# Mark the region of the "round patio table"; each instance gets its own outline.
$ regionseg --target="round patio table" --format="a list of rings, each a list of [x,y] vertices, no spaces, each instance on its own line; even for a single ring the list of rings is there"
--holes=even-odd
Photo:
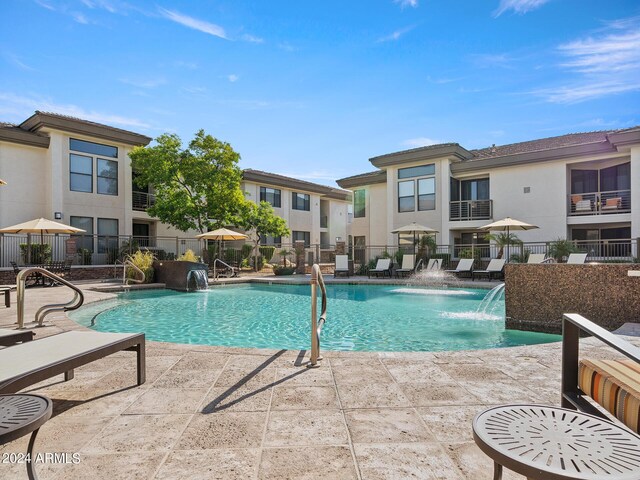
[[[39,428],[52,416],[52,404],[51,400],[43,396],[27,394],[11,394],[9,395],[0,395],[0,445],[13,441],[27,434],[32,433],[29,443],[26,456],[17,455],[17,461],[25,462],[29,480],[36,480],[37,476],[34,467],[33,447]]]
[[[629,430],[601,418],[573,410],[539,405],[506,405],[485,410],[476,416],[473,422],[474,440],[481,450],[494,460],[494,480],[501,480],[503,466],[525,476],[529,479],[550,480],[574,479],[579,480],[640,480],[640,437]]]

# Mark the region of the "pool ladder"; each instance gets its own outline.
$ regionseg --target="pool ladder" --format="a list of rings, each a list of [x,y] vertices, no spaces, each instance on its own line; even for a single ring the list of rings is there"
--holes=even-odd
[[[123,267],[123,273],[122,282],[123,286],[129,285],[129,281],[137,283],[145,283],[146,276],[144,272],[130,260],[123,260],[125,261],[116,260],[114,264],[114,277],[115,275],[115,270],[120,263]],[[130,267],[137,273],[141,276],[141,279],[127,278],[126,273],[127,275],[127,269],[128,265]]]
[[[51,272],[41,267],[30,267],[22,270],[18,273],[16,280],[17,286],[17,322],[19,330],[24,328],[24,303],[26,280],[30,275],[35,274],[49,278],[56,283],[62,284],[74,291],[74,295],[73,299],[65,303],[43,305],[35,314],[35,320],[40,327],[43,326],[44,318],[49,314],[56,311],[68,311],[77,309],[84,303],[84,296],[81,290],[70,282]]]
[[[319,265],[314,263],[311,272],[311,277],[310,281],[311,287],[311,351],[309,367],[316,367],[319,360],[321,360],[320,351],[320,343],[321,333],[326,320],[327,300],[325,283]],[[320,316],[318,317],[317,307],[318,288],[319,286],[322,296]]]

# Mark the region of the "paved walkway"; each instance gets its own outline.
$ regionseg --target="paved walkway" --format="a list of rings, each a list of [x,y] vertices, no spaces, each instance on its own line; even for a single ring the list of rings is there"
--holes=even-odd
[[[147,348],[147,381],[142,387],[135,387],[135,353],[122,352],[76,370],[75,380],[63,382],[61,376],[27,389],[54,399],[54,417],[42,427],[35,447],[38,452],[79,454],[79,463],[48,463],[36,465],[41,479],[81,479],[279,479],[316,478],[339,479],[492,479],[492,464],[472,441],[471,420],[476,413],[490,406],[505,403],[530,402],[559,405],[560,345],[556,344],[466,352],[422,353],[383,353],[327,352],[320,369],[305,368],[306,352],[239,349],[149,342]],[[66,298],[70,292],[60,287],[28,290],[26,314],[30,319],[41,304]],[[38,337],[80,327],[61,314],[47,322],[54,325],[36,330]],[[0,463],[0,479],[26,478],[24,465]],[[613,352],[587,339],[582,350],[601,357],[615,357]],[[6,452],[26,452],[27,437],[0,447],[0,460]],[[0,309],[0,326],[8,326],[15,321],[15,291],[10,309]],[[107,298],[112,294],[87,291],[87,302]],[[506,471],[504,479],[524,478]],[[638,345],[640,338],[629,338]]]

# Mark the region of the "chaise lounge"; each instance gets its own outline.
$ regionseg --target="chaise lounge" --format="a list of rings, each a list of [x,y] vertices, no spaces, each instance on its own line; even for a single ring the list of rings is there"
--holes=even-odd
[[[401,268],[396,270],[395,273],[397,278],[403,277],[408,275],[414,272],[415,264],[415,254],[404,254],[402,258],[402,264]]]
[[[470,276],[472,275],[472,271],[474,259],[460,259],[455,269],[444,270],[448,273],[453,273],[459,276],[462,274],[467,274]]]
[[[376,267],[368,272],[368,276],[370,279],[373,273],[377,278],[381,273],[384,278],[387,274],[391,279],[391,259],[387,258],[383,259],[378,259]]]
[[[348,278],[350,276],[349,263],[348,255],[336,255],[335,260],[334,277],[335,277],[341,274],[345,274]]]
[[[145,352],[145,335],[141,333],[131,334],[69,331],[34,341],[29,341],[0,350],[0,394],[14,393],[24,388],[60,374],[65,374],[65,382],[74,378],[74,369],[122,350],[132,350],[137,352],[137,385],[143,384],[146,379]]]
[[[473,270],[471,276],[473,281],[476,276],[487,276],[489,280],[503,276],[503,272],[506,261],[506,259],[492,259],[489,264],[485,270]]]
[[[34,331],[27,330],[5,329],[0,329],[0,346],[10,346],[23,342],[31,341],[35,335]]]

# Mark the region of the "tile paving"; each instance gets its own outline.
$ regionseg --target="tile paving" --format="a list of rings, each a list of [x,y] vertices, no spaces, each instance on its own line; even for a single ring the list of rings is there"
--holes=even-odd
[[[147,384],[135,387],[135,354],[121,352],[77,369],[75,379],[65,383],[60,376],[26,389],[54,399],[54,417],[40,429],[35,451],[80,453],[79,464],[39,463],[36,468],[42,480],[93,479],[302,479],[309,478],[362,479],[492,479],[492,462],[473,444],[470,420],[479,412],[494,404],[520,402],[559,404],[560,344],[552,344],[470,352],[392,353],[326,352],[320,368],[306,369],[307,352],[243,349],[147,342]],[[30,319],[39,306],[67,294],[62,288],[28,289],[26,315]],[[38,337],[80,327],[61,313],[48,321],[48,326],[36,330]],[[0,464],[0,479],[26,478],[24,465]],[[581,348],[587,353],[612,358],[617,354],[588,339]],[[26,452],[27,436],[0,447],[0,453]],[[15,320],[15,306],[0,311],[0,327],[10,326]],[[112,294],[86,291],[87,302],[107,298]],[[505,470],[506,480],[524,478]],[[640,345],[640,338],[627,338]]]

